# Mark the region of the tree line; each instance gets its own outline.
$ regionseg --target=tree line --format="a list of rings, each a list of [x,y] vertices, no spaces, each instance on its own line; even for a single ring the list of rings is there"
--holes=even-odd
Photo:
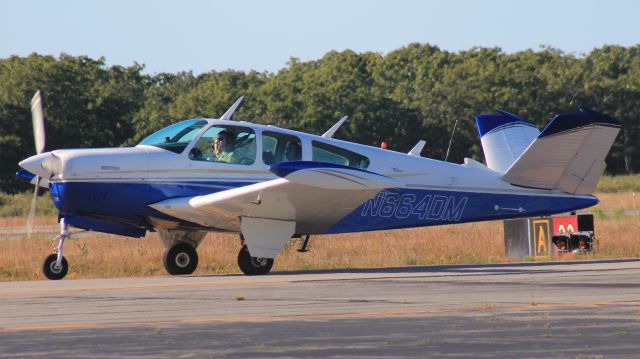
[[[337,132],[336,137],[376,146],[383,136],[388,142],[390,150],[407,151],[421,139],[428,141],[422,156],[443,160],[455,124],[456,128],[448,160],[459,163],[466,157],[484,160],[473,116],[500,108],[532,120],[540,129],[556,112],[577,111],[581,105],[610,114],[622,122],[623,127],[607,160],[609,174],[636,173],[640,168],[640,47],[603,46],[579,56],[548,47],[508,54],[497,48],[475,48],[458,52],[449,52],[432,45],[414,43],[384,55],[379,53],[330,52],[317,60],[304,62],[292,57],[286,67],[276,72],[213,71],[196,76],[191,72],[144,74],[144,66],[135,62],[132,66],[106,66],[104,58],[94,59],[84,56],[61,55],[57,57],[35,54],[25,57],[14,56],[0,60],[0,192],[14,193],[30,187],[14,177],[19,161],[34,153],[30,108],[30,99],[37,89],[44,89],[47,124],[47,149],[87,147],[133,146],[151,132],[181,119],[199,117],[218,117],[242,94],[246,100],[234,118],[321,134],[343,115],[350,115],[350,120]]]

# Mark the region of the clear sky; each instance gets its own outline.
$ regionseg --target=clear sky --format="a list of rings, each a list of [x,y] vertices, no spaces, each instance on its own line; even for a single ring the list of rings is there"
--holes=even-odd
[[[430,43],[450,51],[464,50],[476,46],[490,47],[498,46],[508,53],[548,45],[579,56],[605,44],[630,46],[640,43],[640,0],[478,0],[408,1],[346,0],[228,0],[224,1],[176,0],[0,0],[0,59],[13,55],[26,56],[33,52],[58,56],[61,52],[73,55],[87,55],[93,58],[105,57],[108,65],[130,65],[137,62],[145,65],[145,73],[192,71],[197,74],[214,70],[253,70],[275,72],[285,66],[291,56],[305,61],[321,58],[327,51],[351,49],[358,52],[374,51],[384,54],[413,42]]]

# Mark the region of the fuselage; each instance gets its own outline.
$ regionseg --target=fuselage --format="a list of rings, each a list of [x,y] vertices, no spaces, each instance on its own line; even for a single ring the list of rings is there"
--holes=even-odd
[[[285,159],[284,143],[297,142],[301,145],[302,155],[297,160],[319,163],[331,162],[382,175],[396,180],[399,186],[385,189],[353,208],[319,208],[316,222],[328,217],[327,223],[299,223],[298,232],[308,234],[337,233],[423,226],[563,213],[591,206],[599,201],[592,195],[573,195],[555,190],[541,190],[514,186],[502,180],[500,174],[473,160],[466,160],[464,164],[454,164],[321,136],[240,121],[199,119],[187,141],[165,142],[142,144],[129,148],[79,149],[58,150],[35,156],[20,163],[25,169],[49,179],[51,197],[62,215],[116,223],[142,229],[162,228],[166,229],[237,230],[232,226],[205,227],[200,224],[172,217],[149,207],[154,203],[173,198],[199,196],[280,178],[269,169]],[[238,147],[243,147],[244,157],[238,164],[211,161],[206,153],[215,137],[222,129],[238,133]],[[324,217],[323,212],[334,214]]]

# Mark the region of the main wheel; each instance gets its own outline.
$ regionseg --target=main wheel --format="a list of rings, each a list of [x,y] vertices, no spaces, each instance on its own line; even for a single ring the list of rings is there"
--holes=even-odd
[[[65,277],[68,272],[68,263],[64,255],[62,258],[61,264],[58,268],[56,265],[57,259],[57,254],[50,254],[44,261],[42,269],[44,274],[48,279],[53,280],[59,280]]]
[[[274,260],[270,258],[262,258],[252,257],[246,245],[241,248],[238,257],[238,264],[242,272],[246,275],[264,275],[268,273],[271,269],[273,265]]]
[[[163,261],[164,266],[167,272],[172,275],[187,275],[193,273],[197,267],[198,263],[198,256],[196,250],[190,245],[186,243],[178,243],[170,248],[169,250],[165,250]]]

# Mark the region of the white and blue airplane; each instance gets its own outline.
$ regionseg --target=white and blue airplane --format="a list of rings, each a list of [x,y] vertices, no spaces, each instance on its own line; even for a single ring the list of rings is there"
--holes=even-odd
[[[238,233],[243,246],[237,258],[240,269],[247,275],[261,275],[269,272],[277,255],[291,238],[305,238],[301,250],[305,250],[310,235],[380,230],[548,215],[573,211],[598,204],[598,198],[592,194],[605,168],[604,160],[620,129],[620,123],[609,116],[584,108],[577,112],[557,114],[541,132],[527,120],[504,111],[476,117],[487,165],[468,158],[460,165],[419,156],[425,141],[421,141],[407,154],[332,138],[346,117],[321,136],[231,119],[242,97],[219,119],[195,118],[176,123],[151,135],[132,148],[67,149],[44,152],[44,130],[40,96],[38,92],[32,101],[37,154],[20,162],[18,175],[41,187],[48,187],[53,201],[58,210],[61,233],[53,239],[56,250],[43,263],[43,272],[48,279],[62,279],[68,271],[68,264],[63,254],[63,245],[70,227],[141,238],[149,231],[158,233],[166,248],[163,261],[167,272],[174,275],[191,274],[198,265],[197,247],[209,231]]]

